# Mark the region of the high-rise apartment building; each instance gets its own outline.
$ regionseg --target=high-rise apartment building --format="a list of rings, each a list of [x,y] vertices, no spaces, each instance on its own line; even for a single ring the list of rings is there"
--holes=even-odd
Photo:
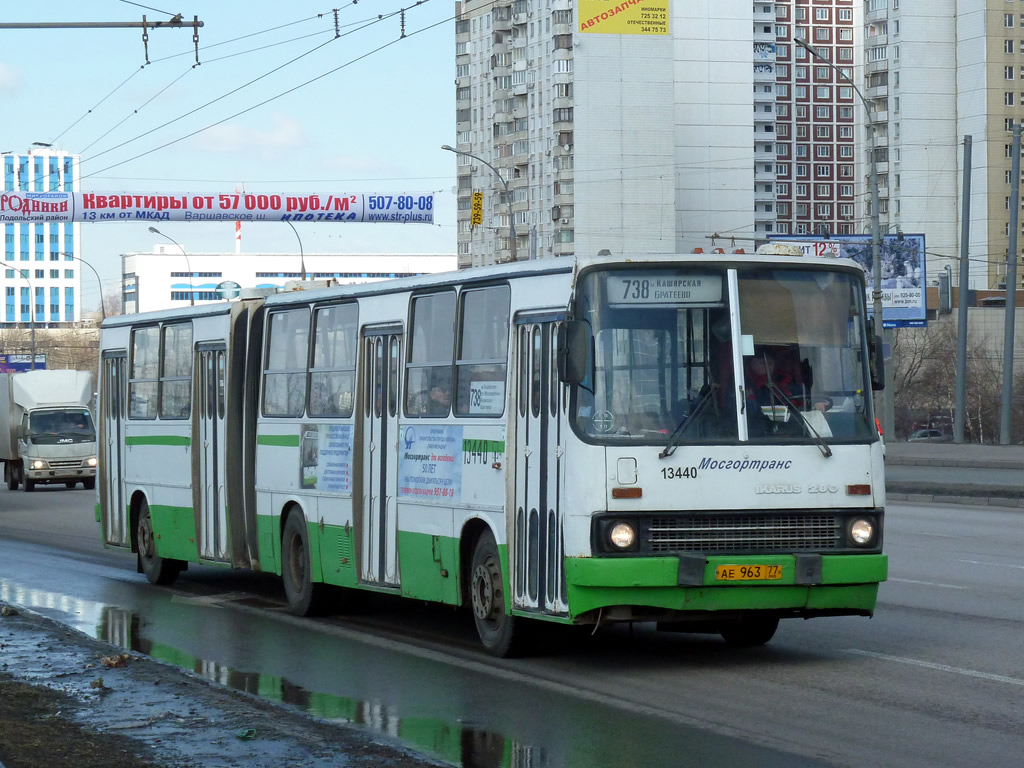
[[[857,150],[863,124],[863,106],[853,86],[859,76],[859,16],[862,3],[851,0],[780,0],[775,3],[775,102],[776,180],[775,188],[776,232],[784,234],[851,234],[858,230],[858,192],[864,193],[863,178],[858,179]],[[810,45],[820,57],[813,56],[796,41]]]
[[[987,93],[994,75],[1003,76],[1003,61],[986,53],[994,44],[986,41],[985,16],[1001,19],[988,11],[1011,6],[1006,0],[868,0],[864,2],[863,39],[864,63],[860,88],[872,106],[866,120],[874,129],[874,158],[880,193],[879,216],[883,233],[923,233],[927,236],[927,280],[932,285],[948,264],[956,281],[959,270],[963,135],[973,133],[970,288],[987,288],[986,263],[991,252],[1005,253],[1005,188],[997,189],[999,210],[988,211],[992,192],[988,188],[992,165],[1009,167],[1008,155],[1004,159],[1002,128],[990,125],[992,107],[985,102],[1004,98]],[[871,157],[871,136],[864,136],[862,173],[868,174]],[[995,214],[1000,244],[994,241],[992,228],[986,219]],[[864,206],[863,232],[869,232],[870,203]],[[1013,35],[1024,38],[1023,28]],[[1002,56],[1001,41],[994,42]]]
[[[41,223],[4,223],[4,260],[0,267],[0,282],[4,297],[0,310],[0,328],[33,323],[39,328],[80,321],[80,304],[79,223]],[[46,147],[31,149],[24,153],[2,153],[5,191],[78,191],[78,172],[80,157]]]
[[[464,153],[458,159],[458,250],[460,266],[491,263],[512,257],[512,229],[517,260],[596,253],[606,249],[616,254],[684,252],[711,245],[710,235],[749,237],[771,231],[775,212],[755,209],[755,161],[764,204],[773,201],[775,156],[772,110],[755,113],[760,132],[755,143],[754,93],[762,106],[772,104],[771,80],[760,73],[760,91],[755,93],[754,14],[760,23],[759,42],[771,46],[775,41],[774,4],[737,0],[699,0],[663,5],[666,21],[627,35],[599,17],[607,4],[569,0],[467,0],[457,6],[456,39],[457,150]],[[482,194],[478,216],[474,224],[474,193]],[[596,7],[596,15],[579,19],[579,12]]]

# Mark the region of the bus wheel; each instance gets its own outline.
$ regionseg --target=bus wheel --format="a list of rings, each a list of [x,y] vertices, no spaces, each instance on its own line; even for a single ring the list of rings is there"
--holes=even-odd
[[[470,584],[472,608],[476,627],[480,640],[487,651],[493,655],[503,657],[519,655],[525,650],[524,621],[507,613],[505,606],[505,591],[498,550],[492,533],[486,530],[477,540],[472,559]]]
[[[289,608],[295,615],[304,616],[316,613],[322,603],[323,584],[313,582],[309,538],[305,520],[301,512],[296,511],[289,515],[284,528],[282,540],[282,575]]]
[[[770,641],[776,632],[779,622],[779,617],[748,617],[731,622],[720,627],[720,633],[724,640],[730,645],[738,647],[751,647],[764,645]]]
[[[146,576],[149,582],[156,585],[170,585],[176,580],[181,570],[177,561],[156,555],[155,538],[148,503],[143,501],[140,507],[136,532],[139,563],[142,571]]]

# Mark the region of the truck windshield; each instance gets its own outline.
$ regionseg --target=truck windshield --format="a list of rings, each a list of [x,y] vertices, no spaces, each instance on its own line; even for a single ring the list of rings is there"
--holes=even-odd
[[[710,266],[669,269],[632,267],[592,272],[582,278],[577,296],[576,317],[588,323],[592,338],[586,379],[576,388],[574,423],[579,434],[596,443],[652,443],[737,442],[741,421],[745,421],[750,442],[873,440],[863,321],[863,283],[853,273],[802,269],[745,267],[737,269],[737,287],[731,308],[727,270]],[[738,314],[738,333],[734,333],[729,309]]]
[[[42,410],[32,412],[29,418],[28,437],[36,444],[63,442],[90,442],[96,439],[95,431],[91,415],[88,410],[80,409]]]

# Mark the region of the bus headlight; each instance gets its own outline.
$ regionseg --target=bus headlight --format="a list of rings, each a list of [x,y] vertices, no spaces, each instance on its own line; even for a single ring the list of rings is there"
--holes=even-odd
[[[627,523],[621,522],[614,525],[609,532],[609,540],[615,548],[623,550],[630,548],[633,544],[635,540],[635,532],[632,526]]]
[[[86,461],[86,465],[89,467],[96,467],[98,462],[96,457],[89,457]]]
[[[863,518],[858,518],[853,521],[849,528],[849,534],[853,543],[859,546],[864,546],[869,544],[873,541],[875,533],[874,524],[871,520]]]
[[[45,461],[37,459],[38,460],[33,460],[30,464],[30,470],[40,470],[45,469],[47,465]]]

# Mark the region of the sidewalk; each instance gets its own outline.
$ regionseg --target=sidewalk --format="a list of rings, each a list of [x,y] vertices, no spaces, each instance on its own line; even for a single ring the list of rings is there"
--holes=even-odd
[[[886,465],[917,465],[971,468],[1013,469],[1024,469],[1024,446],[1016,445],[1009,446],[969,444],[910,442],[886,443]]]
[[[899,442],[886,444],[887,498],[892,501],[978,505],[1024,508],[1024,446],[1014,446],[917,442],[913,443]]]

